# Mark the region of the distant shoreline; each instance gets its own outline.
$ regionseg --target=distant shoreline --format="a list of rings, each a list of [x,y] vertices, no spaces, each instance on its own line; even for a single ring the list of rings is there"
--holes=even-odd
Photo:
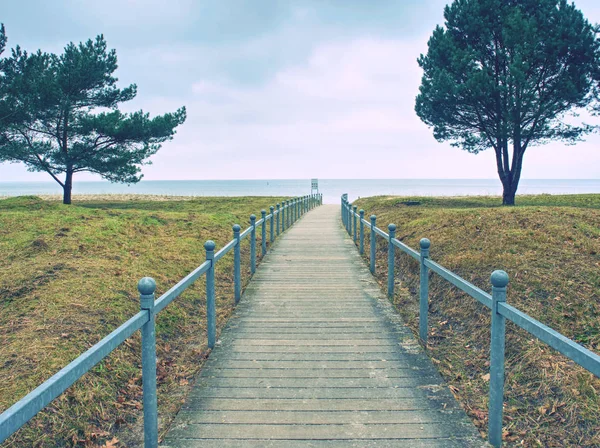
[[[198,199],[205,199],[215,197],[231,198],[231,196],[193,196],[171,195],[141,194],[121,194],[115,193],[113,194],[85,194],[73,195],[72,198],[73,202],[85,202],[108,201],[184,201]],[[11,196],[0,196],[0,200],[25,196],[34,196],[46,201],[62,201],[63,196],[58,194],[56,195],[33,195]],[[255,195],[242,195],[238,197],[260,197]]]
[[[164,200],[176,197],[249,197],[265,196],[296,197],[311,194],[311,183],[309,179],[303,180],[239,180],[217,181],[144,181],[130,186],[104,182],[75,182],[73,193],[75,198],[97,196],[89,200],[98,200],[99,197],[108,196],[113,200],[118,197],[142,197],[148,200],[152,195]],[[324,204],[338,204],[342,194],[347,194],[351,202],[357,198],[387,195],[408,197],[417,196],[447,196],[451,197],[474,196],[497,196],[502,194],[502,186],[499,180],[485,179],[424,179],[352,180],[318,179],[318,191],[323,194]],[[600,179],[580,180],[532,180],[522,179],[517,194],[575,194],[600,193]],[[51,183],[26,183],[0,182],[0,196],[12,196],[35,195],[42,197],[57,197],[63,193],[59,186]]]

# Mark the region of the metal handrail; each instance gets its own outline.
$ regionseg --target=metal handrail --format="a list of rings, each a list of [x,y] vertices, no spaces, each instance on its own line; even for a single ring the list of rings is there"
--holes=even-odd
[[[287,218],[286,229],[305,213],[322,204],[322,193],[288,199],[282,207],[277,203],[277,210],[267,216],[265,210],[261,211],[262,217],[258,222],[253,214],[250,218],[251,225],[240,234],[240,225],[233,225],[234,238],[215,254],[215,243],[209,240],[205,243],[206,261],[155,300],[156,282],[151,278],[145,277],[138,282],[138,289],[140,296],[140,311],[135,315],[17,402],[0,414],[0,444],[12,435],[39,412],[138,330],[142,331],[142,365],[144,428],[144,448],[156,448],[158,444],[158,422],[156,388],[156,357],[155,316],[189,287],[202,275],[206,274],[207,320],[208,346],[213,349],[216,337],[216,314],[214,273],[216,262],[233,249],[235,253],[234,262],[234,297],[236,305],[240,299],[241,284],[240,268],[241,258],[239,253],[241,241],[247,236],[251,235],[251,264],[253,273],[256,261],[255,234],[257,226],[262,226],[262,234],[263,256],[266,252],[266,226],[269,219],[271,227],[271,243],[274,239],[272,216],[277,216],[277,235],[279,235],[279,213]]]
[[[356,242],[356,218],[360,218],[360,226],[359,249],[362,255],[364,248],[364,227],[368,226],[371,230],[370,249],[370,271],[375,274],[375,256],[376,234],[388,241],[388,296],[393,297],[394,279],[395,247],[420,262],[420,287],[419,336],[426,345],[428,330],[428,298],[429,270],[434,272],[487,307],[491,309],[490,387],[488,439],[493,446],[500,447],[502,442],[502,418],[504,395],[505,318],[509,320],[538,339],[561,353],[596,376],[600,378],[600,356],[515,308],[506,303],[506,290],[509,280],[507,272],[497,270],[491,274],[492,294],[486,292],[429,258],[430,242],[426,237],[420,240],[420,253],[396,239],[394,234],[396,227],[393,223],[388,226],[389,234],[375,226],[376,216],[371,215],[371,225],[363,219],[364,210],[357,211],[347,199],[347,194],[341,197],[341,216],[342,222],[351,238]]]

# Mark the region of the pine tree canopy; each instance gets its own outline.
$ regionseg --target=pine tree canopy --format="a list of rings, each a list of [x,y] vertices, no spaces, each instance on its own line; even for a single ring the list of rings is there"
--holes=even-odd
[[[492,147],[496,154],[497,169],[504,188],[504,203],[512,205],[521,173],[523,156],[528,146],[559,140],[572,143],[593,130],[593,126],[571,119],[593,101],[600,58],[599,30],[588,22],[576,7],[565,0],[456,0],[444,10],[445,27],[437,26],[428,43],[428,52],[417,60],[424,73],[414,109],[422,121],[433,128],[434,137],[475,154]]]
[[[141,166],[150,163],[146,160],[159,150],[162,143],[173,138],[176,127],[185,121],[187,110],[183,107],[174,112],[152,118],[145,112],[124,113],[118,110],[119,104],[133,99],[138,92],[135,83],[122,89],[117,87],[117,78],[113,76],[117,68],[116,50],[108,50],[103,35],[99,35],[96,39],[78,44],[69,43],[60,56],[40,51],[29,54],[17,46],[8,57],[0,60],[0,162],[24,162],[30,171],[46,171],[65,189],[64,202],[70,204],[73,173],[86,171],[95,173],[112,182],[135,183],[141,179]],[[0,50],[5,44],[6,38],[2,27]]]

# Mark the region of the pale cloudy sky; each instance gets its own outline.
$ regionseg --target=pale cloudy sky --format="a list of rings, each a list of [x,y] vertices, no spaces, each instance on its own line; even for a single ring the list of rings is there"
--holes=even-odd
[[[59,52],[70,41],[79,42],[103,33],[111,48],[116,48],[120,63],[117,73],[122,86],[136,82],[139,96],[123,108],[129,110],[142,109],[156,115],[186,105],[189,117],[172,142],[166,144],[143,171],[146,179],[362,178],[497,178],[492,151],[475,156],[435,141],[430,130],[414,115],[414,100],[422,75],[415,59],[427,49],[426,43],[436,24],[443,24],[443,0],[105,0],[0,0],[0,20],[7,28],[9,47],[19,44],[26,49]],[[600,178],[600,135],[595,135],[575,146],[553,144],[529,149],[524,161],[523,178]],[[52,180],[44,173],[30,173],[21,165],[0,164],[0,181]],[[591,22],[600,22],[599,0],[576,0],[576,4]],[[78,180],[94,180],[92,175],[80,174]]]

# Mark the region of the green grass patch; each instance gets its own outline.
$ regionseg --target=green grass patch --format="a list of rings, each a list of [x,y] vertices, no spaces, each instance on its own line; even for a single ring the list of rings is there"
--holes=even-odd
[[[417,197],[376,197],[360,199],[354,203],[368,215],[375,214],[380,229],[393,222],[397,225],[396,237],[417,250],[420,238],[426,237],[431,240],[431,258],[484,290],[491,290],[490,275],[494,269],[503,269],[510,275],[508,302],[529,315],[600,354],[600,195],[518,196],[516,207],[503,207],[498,197],[431,198]],[[504,437],[507,446],[600,446],[600,380],[509,322],[507,327]],[[487,430],[487,419],[490,323],[489,310],[433,273],[430,279],[430,327],[428,352],[454,393],[484,435]],[[419,265],[410,258],[397,252],[397,278],[400,284],[394,301],[408,326],[418,335],[418,305]],[[377,277],[383,288],[387,283],[387,242],[377,239]]]
[[[284,199],[263,197],[154,200],[134,198],[76,201],[70,206],[29,196],[0,200],[0,376],[0,410],[4,410],[139,311],[138,279],[150,275],[157,280],[157,298],[205,260],[204,241],[212,239],[221,247],[232,239],[232,224],[238,223],[246,229],[250,213],[260,216],[260,211]],[[100,446],[117,436],[122,446],[132,446],[140,442],[139,421],[142,405],[140,341],[138,333],[122,345],[6,442],[2,446]],[[176,412],[206,356],[204,279],[202,278],[157,316],[157,335],[160,429],[164,430]],[[218,328],[222,328],[233,308],[233,256],[231,252],[216,264]],[[242,242],[242,284],[249,280],[249,241]],[[261,243],[259,230],[257,234],[258,255]]]

